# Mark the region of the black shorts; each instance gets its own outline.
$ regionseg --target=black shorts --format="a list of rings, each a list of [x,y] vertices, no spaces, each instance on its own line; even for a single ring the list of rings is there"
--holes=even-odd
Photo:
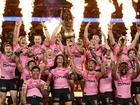
[[[19,91],[23,90],[22,89],[22,88],[24,81],[25,80],[21,79],[19,81],[18,88],[19,86]]]
[[[110,104],[112,105],[113,103],[113,96],[112,92],[107,92],[103,93],[100,93],[100,98],[103,105],[109,105],[107,104],[111,105]]]
[[[8,80],[0,79],[0,90],[1,92],[5,92],[13,90],[17,90],[18,89],[17,85],[16,81],[17,83],[16,79],[12,79]]]
[[[64,101],[65,102],[73,100],[71,98],[71,96],[69,88],[65,88],[63,89],[54,89],[54,91],[52,93],[53,101],[56,102]]]
[[[90,96],[84,95],[83,98],[83,105],[98,105],[98,96],[96,95],[88,95]]]
[[[130,98],[126,99],[122,98],[116,98],[117,104],[115,105],[134,105],[132,99]]]
[[[140,82],[132,82],[131,90],[132,94],[140,94]]]
[[[43,99],[41,97],[33,96],[31,97],[27,97],[27,104],[32,105],[43,105]]]

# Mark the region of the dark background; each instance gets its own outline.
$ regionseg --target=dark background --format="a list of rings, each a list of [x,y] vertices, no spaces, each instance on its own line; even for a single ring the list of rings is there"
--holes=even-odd
[[[60,13],[63,8],[70,8],[72,5],[64,0],[35,0],[35,4],[33,16],[35,17],[37,16],[41,17],[56,16],[60,16]],[[18,8],[19,2],[19,0],[7,0],[6,4],[6,8],[5,11],[4,16],[22,16],[20,12],[22,10]],[[96,0],[86,0],[86,4],[87,2],[88,4],[85,9],[84,16],[85,17],[99,17],[99,9],[97,7]],[[114,26],[113,31],[115,35],[116,39],[121,35],[119,34],[126,34],[126,28],[125,28],[123,23],[119,23]],[[15,22],[4,22],[3,25],[3,34],[5,34],[5,38],[7,34],[8,36],[9,38],[10,36],[9,32],[12,32],[14,28]],[[113,0],[114,4],[116,8],[116,10],[113,14],[112,17],[115,18],[121,18],[122,16],[122,9],[121,5],[120,8],[117,3],[117,0]],[[99,29],[98,25],[100,24],[96,23],[92,23],[92,24],[89,29],[89,33],[93,34],[94,33],[98,34],[100,29]],[[37,30],[41,30],[42,28],[39,22],[33,22],[33,29]],[[136,3],[133,3],[133,5],[136,11],[140,13],[140,0],[139,1],[136,5]],[[136,31],[135,24],[134,24],[132,28],[132,36],[134,36]],[[81,33],[82,35],[85,27],[85,25],[88,23],[83,23],[81,29]],[[22,25],[21,29],[21,33],[24,30]],[[137,15],[137,18],[140,18],[140,15]]]

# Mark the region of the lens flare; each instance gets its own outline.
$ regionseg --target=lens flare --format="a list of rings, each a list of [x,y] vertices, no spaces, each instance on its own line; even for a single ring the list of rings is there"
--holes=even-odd
[[[6,0],[0,0],[0,36],[2,33],[2,29],[3,17],[4,12],[6,3]]]
[[[19,6],[20,9],[21,7],[21,13],[23,17],[22,18],[24,26],[24,29],[26,33],[26,38],[28,44],[29,42],[29,40],[28,37],[29,39],[28,34],[30,32],[30,28],[32,27],[31,21],[32,23],[32,15],[34,8],[34,4],[35,0],[18,0],[20,1]]]
[[[65,0],[67,1],[71,3],[72,3],[73,7],[72,5],[71,12],[73,16],[74,22],[73,23],[73,27],[75,35],[75,40],[77,41],[79,37],[79,34],[82,22],[84,15],[85,7],[87,4],[86,5],[85,0]]]
[[[127,29],[127,45],[129,45],[130,44],[132,40],[131,33],[131,28],[133,21],[136,21],[136,12],[134,8],[133,7],[132,0],[118,0],[118,4],[120,5],[121,3],[123,7],[122,14],[123,12],[123,18],[122,18],[124,22],[125,26]]]
[[[99,24],[100,22],[99,27],[100,27],[102,32],[105,34],[106,38],[108,38],[108,24],[110,23],[111,17],[113,12],[115,12],[115,6],[113,5],[113,1],[111,0],[96,0],[98,8],[99,8],[100,15],[99,18]],[[102,44],[104,44],[104,38],[102,35]]]

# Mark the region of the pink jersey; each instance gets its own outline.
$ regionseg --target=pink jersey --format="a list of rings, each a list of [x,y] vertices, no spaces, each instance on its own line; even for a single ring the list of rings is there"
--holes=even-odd
[[[46,83],[44,81],[40,79],[36,79],[36,80],[32,78],[24,82],[22,89],[27,92],[27,97],[36,96],[43,98],[41,97],[43,97],[39,89],[38,87],[37,89],[37,84],[43,85]],[[44,87],[44,89],[45,89],[45,88]],[[47,90],[47,89],[46,88],[46,90]]]
[[[31,78],[31,72],[26,68],[24,68],[21,73],[21,77],[23,80],[27,80]]]
[[[129,60],[127,53],[129,49],[134,47],[132,44],[128,46],[124,46],[122,53],[122,61],[126,61]],[[115,56],[115,60],[116,62],[118,58],[117,57],[118,52],[120,47],[116,44],[113,46],[113,51]]]
[[[81,72],[82,77],[83,75],[84,83],[84,95],[97,95],[98,93],[98,79],[99,81],[98,73],[95,71],[88,71],[84,70],[82,71]]]
[[[54,43],[55,44],[50,45],[50,47],[52,50],[54,56],[55,56],[59,53],[57,52],[60,52],[60,48],[59,45],[58,45]]]
[[[129,73],[123,76],[119,76],[121,75],[117,74],[117,79],[115,80],[116,92],[117,92],[116,96],[119,98],[131,98],[131,74]]]
[[[97,55],[95,56],[102,57],[102,48],[101,47],[94,51],[95,54]],[[89,50],[86,51],[86,56],[89,58],[93,57],[92,56],[91,51]]]
[[[5,55],[1,53],[0,52],[0,56],[1,64],[0,62],[1,74],[1,79],[8,79],[6,80],[10,79],[14,79],[15,77],[15,75],[16,63],[9,58]]]
[[[68,77],[70,70],[71,69],[61,67],[57,67],[57,68],[51,70],[51,74],[53,78],[54,82],[54,89],[60,89],[65,88],[69,88],[69,85],[67,77]]]
[[[35,55],[40,62],[43,58],[43,56],[42,49],[46,50],[46,47],[44,45],[40,45],[36,46],[38,45],[34,45],[32,46],[34,51]]]
[[[20,61],[24,69],[26,67],[27,59],[28,59],[27,50],[25,47],[23,50],[22,48],[22,53],[20,55]]]
[[[45,70],[45,74],[49,74],[49,70],[51,66],[52,67],[54,64],[54,58],[49,58],[51,59],[47,59],[46,67]]]
[[[78,57],[74,57],[74,63],[78,70],[82,70],[83,68],[84,56],[85,55],[81,55]]]
[[[27,55],[28,51],[27,53],[27,48],[23,48],[21,53],[20,56],[20,63],[22,64],[23,68],[25,68],[28,54]],[[15,52],[19,50],[20,49],[22,48],[19,46],[21,45],[17,44],[14,46],[14,50]]]
[[[99,84],[100,82],[99,86],[99,89],[101,93],[110,92],[112,92],[112,68],[110,67],[106,67],[105,70],[105,75],[101,78]]]
[[[48,58],[47,61],[46,68],[49,68],[53,66],[54,64],[54,58]]]
[[[95,49],[95,54],[100,57],[101,57],[103,52],[102,53],[102,48],[100,46],[96,51]]]
[[[90,50],[87,50],[85,54],[85,58],[93,58],[96,59],[92,55],[91,53]],[[99,50],[99,54],[98,51],[95,54],[97,57],[100,57],[101,59],[102,55],[100,55],[101,54],[101,50]],[[97,63],[97,65],[96,65],[96,70],[99,70],[102,67]],[[101,49],[101,48],[100,48]]]
[[[79,52],[76,46],[77,45],[74,45],[70,47],[70,50],[74,59],[74,63],[78,70],[82,70],[82,67],[84,59],[84,55]],[[65,47],[65,50],[67,50],[67,47]]]
[[[74,56],[80,56],[79,52],[76,47],[77,46],[73,45],[69,47],[71,48],[70,49],[72,56],[76,57]],[[65,52],[68,52],[68,47],[66,45],[64,48]]]
[[[23,68],[21,73],[21,77],[23,80],[27,80],[31,78],[31,73],[29,69],[28,71],[27,63],[31,60],[35,60],[33,58],[29,58],[28,56],[21,55],[20,57],[20,61],[22,65]]]
[[[15,52],[16,51],[20,48],[21,48],[19,44],[15,44],[13,47],[13,51]]]
[[[135,61],[133,61],[129,60],[128,64],[130,72],[130,73],[135,72],[136,72],[137,65]],[[140,82],[140,75],[137,75],[139,76],[135,79],[133,79],[133,82]],[[138,62],[140,65],[140,60]]]

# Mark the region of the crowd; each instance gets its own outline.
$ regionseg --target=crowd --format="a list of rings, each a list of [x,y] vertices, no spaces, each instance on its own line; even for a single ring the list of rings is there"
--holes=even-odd
[[[22,22],[20,21],[16,21],[14,30],[13,35],[13,44],[6,43],[8,42],[3,43],[4,51],[0,52],[0,105],[5,105],[6,95],[8,91],[12,99],[13,105],[47,105],[50,100],[48,99],[50,92],[53,101],[53,105],[58,105],[62,102],[66,105],[72,105],[74,100],[74,91],[80,88],[80,90],[83,94],[81,105],[140,105],[140,52],[140,46],[139,42],[140,32],[140,26],[137,24],[137,31],[135,36],[130,45],[127,44],[127,37],[122,35],[116,43],[112,30],[114,24],[109,24],[108,38],[102,33],[101,33],[104,38],[104,44],[102,44],[99,35],[94,35],[89,40],[88,35],[88,30],[91,23],[88,23],[85,28],[83,38],[80,37],[76,43],[75,40],[75,36],[73,31],[64,32],[65,39],[59,32],[59,29],[64,26],[60,22],[59,27],[58,25],[51,36],[43,23],[42,24],[43,28],[45,32],[45,37],[44,42],[38,32],[33,35],[33,45],[29,45],[26,39],[27,37],[23,35],[19,35]],[[20,74],[20,79],[16,79],[15,71],[18,70]],[[21,97],[18,102],[17,97]]]

